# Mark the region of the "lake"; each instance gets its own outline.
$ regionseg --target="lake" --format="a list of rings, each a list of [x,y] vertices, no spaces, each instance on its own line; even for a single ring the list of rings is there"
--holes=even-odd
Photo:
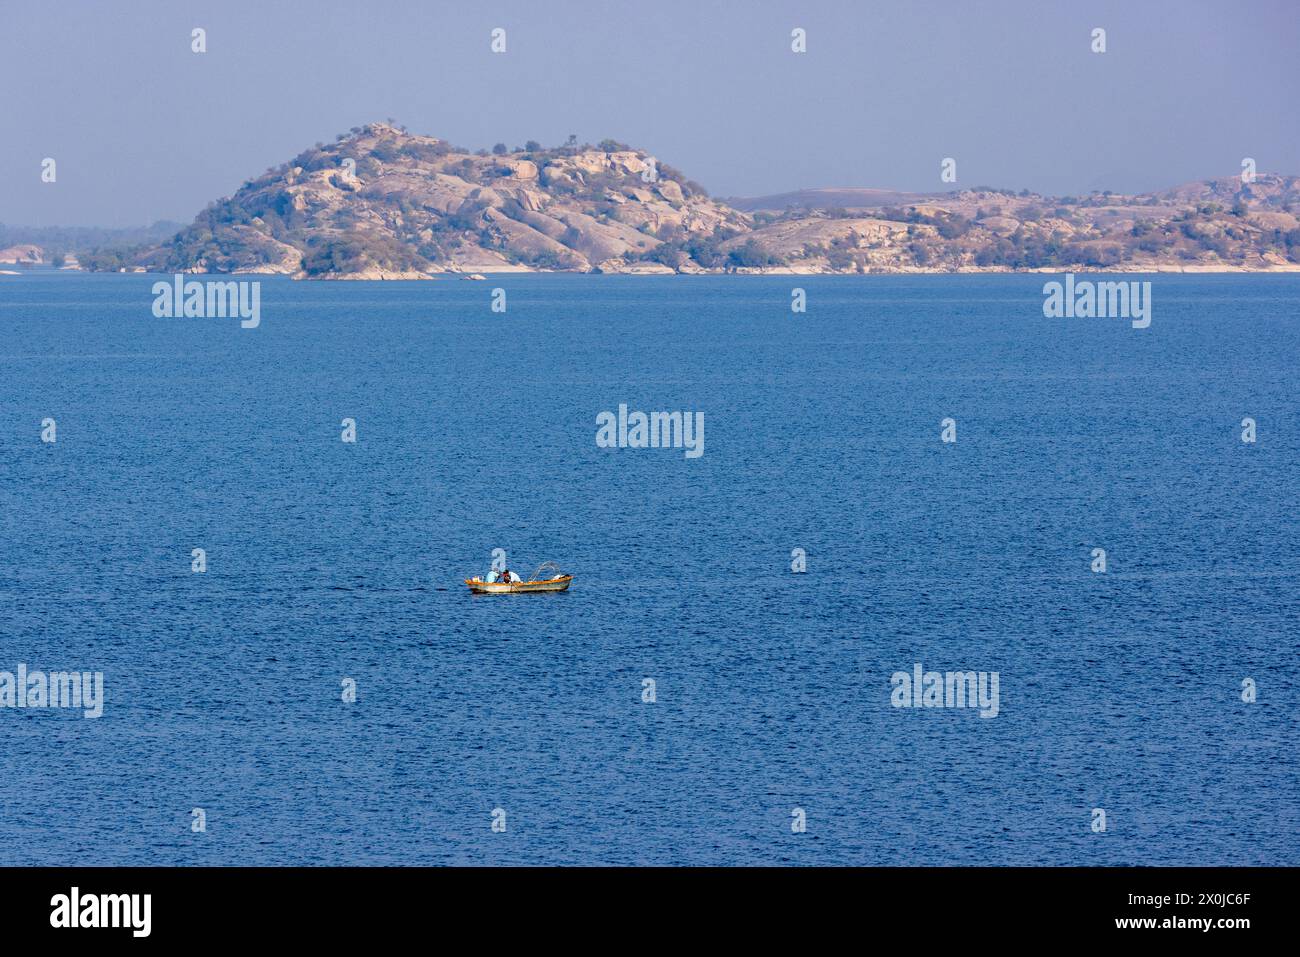
[[[71,708],[0,707],[0,864],[1300,864],[1300,760],[1298,752],[1300,276],[1151,276],[1152,323],[1043,316],[1045,276],[492,276],[486,281],[300,283],[263,277],[257,329],[228,318],[155,318],[151,286],[170,277],[33,272],[0,278],[0,668],[103,673],[102,717]],[[598,446],[598,415],[629,411],[703,413],[703,450]],[[998,708],[898,707],[899,680],[915,670],[997,675]],[[565,594],[470,597],[462,579],[486,573],[498,548],[525,578],[546,559],[577,576]],[[806,290],[807,312],[791,313],[793,288]]]

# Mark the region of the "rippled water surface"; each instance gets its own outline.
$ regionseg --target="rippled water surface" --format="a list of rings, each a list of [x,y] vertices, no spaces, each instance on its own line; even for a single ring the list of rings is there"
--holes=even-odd
[[[798,863],[803,864],[1300,864],[1298,741],[1300,277],[1153,277],[1153,324],[1042,317],[1042,277],[492,277],[488,282],[306,283],[264,279],[259,329],[220,319],[154,319],[150,277],[33,274],[0,278],[0,667],[103,672],[105,713],[0,708],[0,864]],[[596,415],[619,407],[705,412],[705,454],[596,447]],[[891,674],[924,669],[999,672],[999,713],[891,707]],[[470,598],[460,580],[485,571],[498,546],[524,574],[551,558],[578,577],[566,595]],[[789,311],[794,285],[808,291],[806,315]],[[942,418],[957,420],[957,443],[940,442]],[[207,550],[207,573],[191,573],[191,549]],[[43,418],[57,420],[57,443],[39,441]],[[1107,550],[1107,573],[1090,572],[1092,549]],[[793,548],[807,551],[807,574],[790,572]],[[496,286],[507,290],[506,314],[488,308]],[[1240,441],[1246,416],[1259,423],[1256,444]],[[793,808],[805,809],[807,833],[791,832]],[[357,443],[339,441],[347,417],[357,421]],[[341,701],[343,678],[357,681],[356,703]],[[191,832],[193,808],[205,809],[207,832]],[[1106,809],[1106,833],[1092,832],[1093,808]],[[1242,679],[1254,679],[1259,700],[1242,702]],[[494,808],[506,810],[506,833],[491,830]]]

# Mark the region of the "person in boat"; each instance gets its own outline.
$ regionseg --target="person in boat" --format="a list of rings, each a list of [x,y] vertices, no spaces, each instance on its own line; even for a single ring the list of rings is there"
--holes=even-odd
[[[500,580],[500,576],[494,565],[490,570],[486,580],[489,583],[494,583]]]
[[[503,569],[502,574],[502,581],[506,583],[513,583],[519,581],[518,577],[508,569]]]

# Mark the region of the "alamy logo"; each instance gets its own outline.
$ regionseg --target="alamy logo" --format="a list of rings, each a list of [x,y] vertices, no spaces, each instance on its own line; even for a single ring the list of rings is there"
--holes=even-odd
[[[151,932],[151,894],[81,894],[78,887],[73,886],[69,894],[58,894],[51,898],[50,926],[56,928],[130,928],[136,938],[148,937]]]
[[[84,718],[100,718],[103,712],[104,696],[102,672],[56,672],[28,671],[26,664],[19,664],[15,673],[0,670],[0,708],[82,708]]]
[[[154,296],[153,315],[159,318],[241,318],[241,328],[256,328],[260,323],[260,281],[185,281],[183,274],[176,274],[171,282],[157,281],[151,289]]]
[[[703,411],[689,412],[628,412],[627,404],[619,404],[617,417],[613,412],[603,411],[596,416],[596,445],[600,448],[685,448],[684,457],[688,459],[698,458],[704,453],[704,415]]]
[[[1091,318],[1130,318],[1133,328],[1147,328],[1151,321],[1151,281],[1106,281],[1076,280],[1073,272],[1065,275],[1065,283],[1053,281],[1043,285],[1043,315],[1049,318]]]
[[[995,718],[999,712],[999,672],[924,672],[920,662],[914,664],[912,673],[897,671],[891,677],[892,692],[891,703],[895,708],[980,708],[980,718]]]

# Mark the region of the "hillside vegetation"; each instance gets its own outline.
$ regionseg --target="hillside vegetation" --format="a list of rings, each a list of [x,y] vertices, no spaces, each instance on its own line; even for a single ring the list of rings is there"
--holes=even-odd
[[[1250,185],[1235,177],[1195,183],[1152,194],[1053,198],[988,188],[927,195],[846,189],[784,194],[777,203],[735,201],[748,212],[709,198],[701,187],[646,152],[616,142],[543,148],[536,143],[473,153],[387,123],[374,123],[316,147],[246,183],[233,196],[211,204],[189,225],[161,244],[82,251],[79,260],[91,270],[146,269],[159,272],[279,273],[301,278],[421,278],[448,272],[555,270],[618,272],[895,272],[1060,269],[1155,270],[1260,270],[1300,268],[1300,183],[1295,176],[1261,175]]]

